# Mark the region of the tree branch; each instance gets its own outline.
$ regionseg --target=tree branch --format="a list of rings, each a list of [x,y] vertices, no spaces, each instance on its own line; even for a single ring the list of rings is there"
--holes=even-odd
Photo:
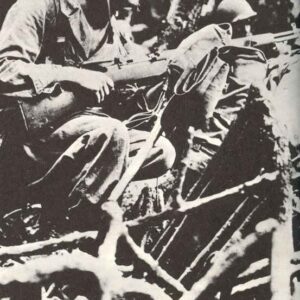
[[[159,213],[154,214],[150,214],[136,219],[124,222],[126,226],[131,227],[138,226],[146,223],[153,222],[163,219],[178,215],[178,214],[189,213],[195,209],[199,208],[203,205],[240,193],[244,192],[246,189],[250,189],[257,186],[265,181],[271,182],[276,180],[279,175],[279,171],[275,171],[271,173],[267,173],[258,176],[251,180],[239,185],[225,190],[219,193],[206,197],[197,199],[197,200],[182,203],[180,207],[176,210],[169,206],[163,211]]]

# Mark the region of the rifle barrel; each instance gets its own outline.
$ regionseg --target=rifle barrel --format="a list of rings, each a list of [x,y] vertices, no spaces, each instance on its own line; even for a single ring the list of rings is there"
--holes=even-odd
[[[267,33],[250,36],[241,38],[233,39],[231,44],[234,46],[243,46],[248,44],[254,46],[258,46],[265,45],[273,43],[277,43],[295,39],[298,39],[300,35],[300,29],[295,29],[297,30],[292,30],[283,32],[275,33]]]

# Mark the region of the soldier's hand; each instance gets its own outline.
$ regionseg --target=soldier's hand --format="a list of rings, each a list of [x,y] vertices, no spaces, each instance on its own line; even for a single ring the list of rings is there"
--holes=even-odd
[[[85,70],[81,69],[81,75],[79,79],[78,77],[78,82],[80,86],[95,93],[99,102],[101,102],[110,92],[113,88],[114,84],[111,78],[105,74],[100,72],[88,70]]]

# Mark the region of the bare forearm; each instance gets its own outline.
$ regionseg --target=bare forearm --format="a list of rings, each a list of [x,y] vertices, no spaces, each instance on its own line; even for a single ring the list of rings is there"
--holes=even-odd
[[[70,66],[64,66],[45,64],[26,63],[19,60],[9,61],[4,62],[4,71],[0,73],[0,84],[8,90],[12,96],[27,97],[32,97],[44,93],[53,93],[53,87],[57,84],[70,83],[91,91],[96,92],[100,91],[101,98],[108,94],[110,89],[113,85],[112,80],[103,73],[95,71],[77,68]]]
[[[72,83],[77,85],[84,89],[97,93],[98,101],[101,101],[105,96],[109,94],[114,85],[113,80],[105,74],[98,71],[94,71],[85,69],[81,69],[73,67],[56,66],[52,69],[51,78],[53,83]]]
[[[69,83],[80,84],[80,78],[85,75],[86,70],[79,69],[75,67],[67,66],[55,66],[57,67],[53,68],[52,67],[51,74],[48,75],[51,76],[51,81],[54,83],[62,83],[67,82]]]

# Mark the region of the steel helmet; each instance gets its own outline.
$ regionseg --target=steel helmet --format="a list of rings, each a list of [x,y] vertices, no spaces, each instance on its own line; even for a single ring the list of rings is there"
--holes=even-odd
[[[245,0],[224,0],[222,1],[221,1],[216,10],[216,17],[218,18],[218,22],[228,22],[233,23],[238,21],[247,19],[256,15],[257,14],[251,7],[249,3]]]

